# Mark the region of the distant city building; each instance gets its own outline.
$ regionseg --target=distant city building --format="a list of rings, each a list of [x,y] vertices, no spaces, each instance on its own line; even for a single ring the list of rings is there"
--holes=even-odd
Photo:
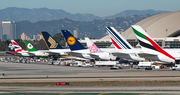
[[[16,39],[16,26],[15,21],[2,21],[1,26],[2,31],[1,31],[0,35],[1,35],[2,40],[11,40]]]
[[[21,39],[24,40],[26,39],[26,34],[23,32],[21,35]]]
[[[78,38],[78,31],[76,30],[74,30],[74,37],[77,38]]]
[[[37,35],[33,35],[33,40],[38,40],[42,39],[42,35],[38,34]]]
[[[8,35],[4,34],[2,35],[2,39],[7,40],[7,36]]]
[[[32,40],[28,35],[27,37],[26,34],[23,32],[21,35],[21,39],[23,40],[27,39],[25,40],[31,40],[31,41],[36,40],[38,40],[42,39],[42,35],[38,34],[37,35],[33,35],[33,36]]]
[[[2,27],[2,23],[0,23],[0,39],[2,39],[3,28]]]
[[[27,36],[26,36],[26,40],[32,40]]]

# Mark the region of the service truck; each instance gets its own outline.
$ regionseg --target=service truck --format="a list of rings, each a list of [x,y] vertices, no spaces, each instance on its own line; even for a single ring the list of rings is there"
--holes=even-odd
[[[155,68],[153,69],[158,69],[159,66],[153,65],[156,63],[152,62],[139,62],[138,67],[137,65],[137,69],[144,69],[151,68],[149,69]]]
[[[111,67],[117,64],[117,61],[95,61],[95,66],[111,66]]]
[[[173,68],[172,66],[172,70],[180,70],[180,64],[176,64]]]

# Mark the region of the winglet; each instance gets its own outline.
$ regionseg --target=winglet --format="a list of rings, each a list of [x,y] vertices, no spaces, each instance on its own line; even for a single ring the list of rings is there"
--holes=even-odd
[[[30,41],[24,40],[26,47],[29,52],[33,52],[38,50],[30,43],[28,42]]]
[[[117,49],[132,49],[133,47],[119,34],[121,33],[117,33],[119,32],[113,27],[106,27],[108,31],[107,31],[114,45]]]
[[[68,45],[70,46],[68,47],[72,50],[70,51],[79,50],[86,49],[73,35],[67,30],[61,30],[66,40]]]
[[[59,45],[59,44],[48,32],[42,31],[40,32],[45,42],[47,47],[49,48],[47,49],[63,49],[61,45]]]
[[[88,37],[85,37],[86,42],[89,49],[91,53],[95,53],[102,52]]]

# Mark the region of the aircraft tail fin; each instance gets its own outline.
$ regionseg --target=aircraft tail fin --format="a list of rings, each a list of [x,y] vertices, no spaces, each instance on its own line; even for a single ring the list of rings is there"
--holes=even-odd
[[[47,32],[43,31],[40,32],[45,42],[47,47],[49,48],[47,49],[63,49],[61,45]]]
[[[95,53],[102,52],[88,37],[85,37],[86,42],[89,49],[91,53]]]
[[[117,49],[132,49],[133,47],[127,42],[128,41],[124,39],[120,34],[121,33],[117,33],[119,32],[113,27],[106,27],[108,31],[107,31],[114,45]]]
[[[175,58],[167,52],[160,47],[146,32],[138,25],[133,25],[131,26],[138,40],[140,45],[141,45],[141,49],[142,48],[144,52],[152,53],[157,54],[155,53],[160,53],[166,56],[171,59],[175,60]]]
[[[21,52],[24,50],[13,40],[11,40],[12,46],[14,49],[16,53]]]
[[[61,30],[66,40],[67,44],[68,44],[70,49],[72,50],[70,51],[79,50],[86,49],[73,35],[67,30]]]
[[[30,43],[28,42],[30,41],[24,40],[26,47],[29,52],[33,52],[38,50]]]

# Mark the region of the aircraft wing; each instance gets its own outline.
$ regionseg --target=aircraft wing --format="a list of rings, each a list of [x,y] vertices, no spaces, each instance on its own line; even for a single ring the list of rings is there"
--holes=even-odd
[[[91,53],[88,53],[88,55],[89,55],[93,58],[97,59],[101,59],[99,56]]]
[[[116,56],[122,58],[133,60],[138,61],[142,61],[146,59],[140,57],[140,56],[135,53],[127,53],[119,52],[115,52],[110,54],[114,55],[112,56]]]
[[[73,56],[83,58],[85,58],[84,56],[86,56],[86,54],[84,55],[82,53],[76,52],[66,52],[67,54]],[[87,58],[87,56],[86,59],[90,59],[92,58]]]
[[[47,51],[49,52],[45,52],[48,53],[50,55],[58,55],[56,56],[61,55],[60,53],[56,52]],[[65,55],[64,53],[63,55]]]
[[[110,54],[114,55],[112,56],[122,57],[129,56],[129,53],[116,52],[114,52]]]
[[[35,56],[35,54],[34,53],[26,52],[31,56]]]
[[[83,57],[82,53],[72,52],[65,52],[68,54],[72,56]]]
[[[156,54],[144,53],[139,53],[137,54],[141,57],[149,57],[158,56]]]
[[[76,52],[66,52],[67,54],[73,56],[87,59],[92,59],[99,58],[99,56],[93,54],[87,53],[89,54],[86,53],[84,54]],[[85,56],[86,56],[86,57],[85,58]],[[88,57],[87,58],[87,56],[88,56]]]
[[[79,60],[85,60],[83,61],[88,60],[90,59],[88,59],[77,57],[64,57],[68,59]]]

